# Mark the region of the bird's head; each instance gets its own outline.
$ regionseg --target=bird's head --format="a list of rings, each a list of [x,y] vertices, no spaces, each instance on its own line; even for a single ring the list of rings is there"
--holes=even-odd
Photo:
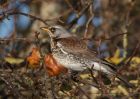
[[[47,32],[51,38],[64,38],[72,36],[71,35],[66,29],[61,26],[57,25],[53,25],[55,26],[43,27],[41,27],[41,29]]]

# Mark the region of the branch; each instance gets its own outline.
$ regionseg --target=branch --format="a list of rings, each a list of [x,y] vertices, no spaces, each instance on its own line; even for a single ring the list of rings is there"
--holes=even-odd
[[[75,23],[76,23],[79,18],[86,12],[89,7],[93,2],[91,2],[86,5],[88,6],[86,6],[78,13],[77,14],[76,18],[72,21],[69,27],[70,29],[74,24]]]
[[[135,47],[132,53],[132,54],[124,66],[119,69],[118,72],[119,73],[123,70],[125,70],[130,63],[132,59],[140,47],[140,42],[138,42],[138,43]]]
[[[86,30],[85,28],[84,38],[87,38],[88,34],[87,36],[88,32],[88,29],[89,25],[92,20],[94,16],[93,9],[93,5],[91,5],[90,8],[90,14],[91,16],[88,20],[86,24]]]
[[[27,13],[21,12],[6,12],[6,11],[0,14],[0,20],[4,19],[6,17],[8,20],[8,16],[15,15],[21,15],[29,17],[35,20],[38,20],[42,22],[46,25],[49,25],[45,22],[47,21],[43,19],[34,15],[32,15]],[[48,20],[49,20],[49,19],[48,18]]]
[[[4,42],[17,41],[21,41],[32,42],[36,42],[32,39],[28,38],[14,38],[2,39],[0,37],[0,44],[3,44]]]

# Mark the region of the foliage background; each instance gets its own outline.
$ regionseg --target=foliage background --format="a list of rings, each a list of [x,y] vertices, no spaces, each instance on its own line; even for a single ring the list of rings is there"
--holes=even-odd
[[[139,47],[140,43],[140,31],[139,27],[140,19],[140,0],[74,0],[0,0],[0,73],[0,97],[3,98],[34,98],[32,99],[41,98],[68,98],[72,97],[77,98],[87,98],[91,99],[98,98],[135,98],[139,99],[140,85],[140,77],[139,79],[140,71],[140,51]],[[89,74],[81,73],[76,76],[80,77],[80,82],[75,82],[70,79],[68,75],[60,75],[60,76],[51,78],[45,73],[44,69],[36,69],[28,68],[31,66],[26,66],[26,59],[29,55],[33,47],[41,47],[42,51],[41,53],[44,55],[49,52],[49,39],[47,34],[40,30],[40,27],[48,25],[58,24],[64,26],[67,30],[76,35],[80,38],[86,37],[91,39],[88,46],[98,52],[98,48],[100,52],[97,57],[103,58],[117,65],[121,70],[121,74],[125,76],[129,81],[131,83],[135,85],[135,88],[128,88],[124,86],[118,81],[113,81],[113,84],[107,84],[100,86],[102,88],[96,88],[93,84],[96,83],[91,81],[93,78]],[[99,77],[95,72],[94,76],[98,79]],[[40,62],[40,67],[44,63]],[[39,36],[36,35],[40,32]]]

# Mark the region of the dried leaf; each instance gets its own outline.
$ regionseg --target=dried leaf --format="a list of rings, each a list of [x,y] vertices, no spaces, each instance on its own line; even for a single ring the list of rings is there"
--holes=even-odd
[[[27,62],[30,64],[28,65],[29,67],[35,69],[33,68],[38,68],[39,67],[40,59],[41,58],[40,53],[38,48],[33,48],[30,56],[27,57]]]
[[[45,66],[44,64],[46,71],[47,69],[47,71],[50,77],[51,76],[56,76],[60,74],[61,73],[67,72],[67,69],[65,67],[58,63],[56,61],[51,54],[47,54],[49,55],[46,55],[44,60],[45,62]]]

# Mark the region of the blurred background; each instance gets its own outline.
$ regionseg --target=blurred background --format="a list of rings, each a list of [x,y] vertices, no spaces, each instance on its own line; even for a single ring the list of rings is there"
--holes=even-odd
[[[58,24],[64,26],[70,32],[75,34],[80,37],[84,36],[84,33],[87,34],[86,37],[95,39],[89,43],[89,47],[93,47],[97,44],[93,41],[102,39],[108,39],[116,35],[113,39],[107,40],[103,40],[100,45],[100,49],[102,53],[101,52],[100,57],[109,57],[113,55],[115,50],[118,48],[121,52],[121,56],[123,56],[124,52],[124,50],[130,51],[130,53],[127,53],[128,56],[135,46],[138,41],[139,43],[139,34],[140,36],[138,24],[139,24],[140,19],[139,18],[139,6],[140,2],[137,0],[121,0],[123,1],[115,0],[114,1],[108,0],[88,0],[84,1],[84,0],[79,1],[75,0],[41,0],[43,1],[37,0],[1,0],[0,2],[1,6],[0,13],[1,17],[0,28],[0,38],[2,39],[7,38],[22,37],[20,38],[33,37],[34,31],[39,31],[41,32],[42,40],[45,34],[40,31],[40,27],[45,25],[44,23],[35,18],[32,18],[26,15],[20,14],[10,14],[13,12],[20,12],[33,15],[33,16],[41,18],[45,23],[50,25],[54,24]],[[1,45],[1,50],[4,48],[5,50],[2,51],[0,57],[4,57],[6,54],[14,52],[15,48],[16,49],[15,53],[16,55],[20,55],[21,54],[16,54],[20,49],[20,53],[24,48],[25,44],[21,44],[16,41],[15,40],[14,44],[8,44],[8,46],[4,45],[5,46]],[[117,36],[118,35],[123,33],[127,33],[124,41],[123,36],[125,35]],[[124,45],[125,40],[126,41],[126,44]],[[124,46],[126,46],[125,50],[124,48],[123,50]]]
[[[140,51],[139,47],[140,37],[140,27],[139,29],[140,21],[140,0],[0,0],[0,65],[3,69],[3,64],[8,63],[8,65],[18,64],[19,60],[21,61],[27,57],[31,51],[32,47],[37,47],[36,37],[36,33],[39,32],[39,43],[42,49],[44,54],[49,53],[49,39],[48,34],[44,32],[39,28],[49,25],[55,25],[53,24],[61,25],[67,29],[71,33],[78,36],[80,38],[88,38],[90,39],[88,44],[89,48],[99,52],[98,57],[103,58],[117,65],[124,64],[132,57],[131,61],[130,68],[126,68],[131,71],[126,75],[132,75],[132,79],[134,77],[136,81],[139,79],[137,72],[140,72],[140,60]],[[3,93],[2,89],[0,89],[0,93]],[[137,73],[135,74],[131,74],[130,72]],[[128,93],[124,95],[129,96]],[[123,94],[125,93],[120,93]]]

